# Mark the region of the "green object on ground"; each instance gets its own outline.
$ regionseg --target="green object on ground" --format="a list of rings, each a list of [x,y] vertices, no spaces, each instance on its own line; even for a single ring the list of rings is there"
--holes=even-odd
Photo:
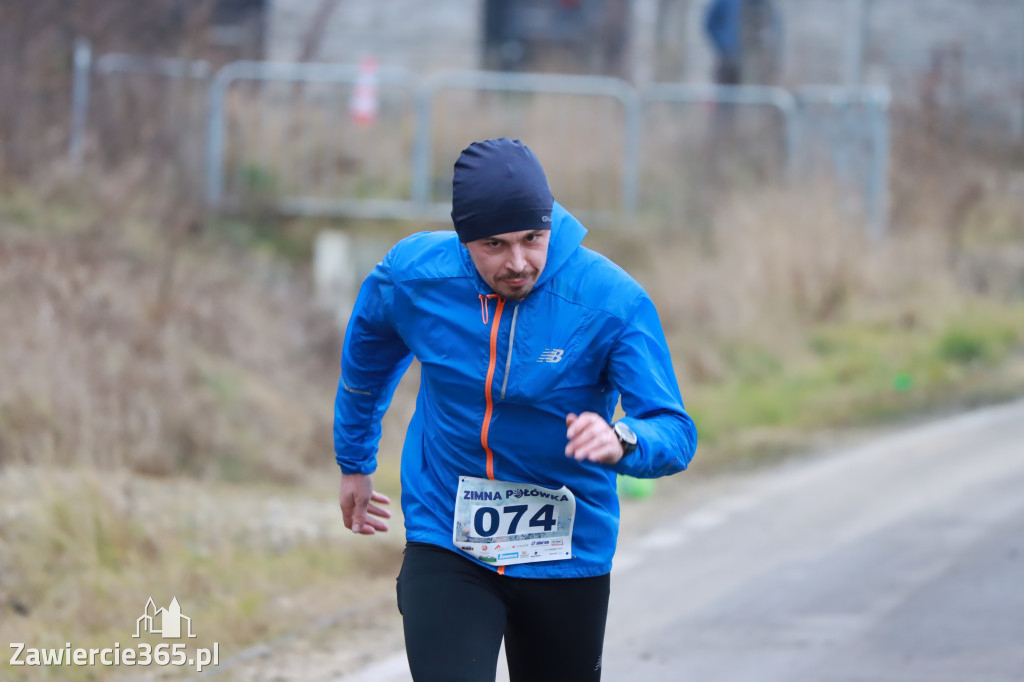
[[[898,392],[903,392],[912,389],[913,385],[913,378],[908,372],[898,372],[894,378],[893,383],[894,390]]]
[[[640,479],[624,475],[619,475],[617,481],[617,488],[619,495],[636,499],[645,499],[649,497],[654,493],[655,483],[655,479]]]

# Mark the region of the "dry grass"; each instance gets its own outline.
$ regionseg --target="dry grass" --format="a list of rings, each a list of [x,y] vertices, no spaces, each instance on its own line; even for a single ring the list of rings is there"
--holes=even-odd
[[[411,191],[412,123],[410,96],[398,88],[383,88],[380,116],[372,125],[355,122],[347,111],[351,86],[269,84],[232,88],[228,102],[226,164],[233,176],[225,178],[227,194],[254,202],[267,201],[277,196],[297,196],[336,199],[344,197],[368,199],[408,199]]]
[[[719,381],[730,377],[729,362],[720,354],[726,346],[751,340],[774,349],[801,346],[809,328],[819,324],[847,320],[874,312],[929,305],[932,300],[951,295],[957,287],[952,268],[945,262],[946,250],[923,234],[897,235],[883,242],[873,243],[862,228],[837,213],[834,200],[827,191],[797,194],[791,191],[767,190],[731,200],[715,217],[714,229],[708,240],[684,232],[662,237],[646,256],[650,268],[639,275],[657,299],[667,334],[684,356],[680,368],[683,381]]]
[[[214,259],[196,251],[166,246],[156,234],[147,248],[124,239],[21,231],[6,227],[0,242],[0,348],[0,372],[4,377],[0,393],[0,463],[23,462],[128,468],[146,473],[291,479],[330,450],[329,402],[333,386],[326,358],[338,341],[330,327],[310,306],[304,279],[265,259],[236,252]]]
[[[223,661],[252,643],[308,627],[313,616],[342,612],[370,601],[387,599],[400,556],[398,534],[363,541],[344,530],[332,503],[333,488],[286,489],[267,484],[245,487],[141,477],[122,470],[57,470],[34,467],[8,467],[0,481],[4,503],[0,513],[0,640],[61,649],[67,641],[78,647],[136,646],[135,623],[149,597],[164,606],[175,596],[193,622],[198,638],[186,644],[205,648],[218,641]],[[86,667],[49,670],[11,670],[14,680],[49,674],[48,679],[88,679],[93,672]]]

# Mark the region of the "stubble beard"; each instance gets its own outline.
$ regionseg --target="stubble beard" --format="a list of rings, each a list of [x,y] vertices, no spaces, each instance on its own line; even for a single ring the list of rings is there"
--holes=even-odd
[[[536,283],[536,279],[539,273],[536,269],[522,272],[505,274],[499,277],[492,287],[499,295],[506,299],[516,300],[525,298],[533,289]],[[513,288],[505,285],[504,283],[509,280],[521,279],[526,278],[527,283],[518,288]]]

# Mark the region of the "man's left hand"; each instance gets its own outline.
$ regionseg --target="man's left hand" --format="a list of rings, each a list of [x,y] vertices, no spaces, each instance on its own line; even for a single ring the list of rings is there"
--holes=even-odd
[[[566,417],[568,443],[565,450],[566,457],[573,457],[578,461],[590,461],[610,465],[616,464],[623,456],[623,449],[612,427],[597,413],[585,412],[579,415],[570,412]]]

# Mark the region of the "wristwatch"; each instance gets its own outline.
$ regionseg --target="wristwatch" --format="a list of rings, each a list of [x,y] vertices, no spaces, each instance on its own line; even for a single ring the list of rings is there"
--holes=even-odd
[[[623,458],[636,450],[638,445],[637,437],[634,431],[628,425],[621,421],[613,423],[612,427],[619,442],[623,450]]]

